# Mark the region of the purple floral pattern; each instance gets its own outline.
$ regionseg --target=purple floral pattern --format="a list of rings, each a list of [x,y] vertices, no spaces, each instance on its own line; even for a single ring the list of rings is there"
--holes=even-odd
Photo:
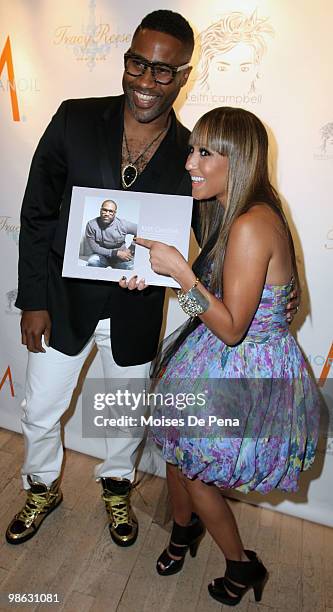
[[[165,429],[154,427],[152,432],[155,442],[161,446],[165,460],[178,466],[187,477],[200,479],[226,489],[236,489],[243,492],[256,491],[266,494],[274,488],[289,492],[297,490],[300,473],[310,467],[314,460],[318,437],[320,406],[320,397],[315,383],[309,373],[301,351],[289,330],[285,317],[285,308],[291,288],[290,283],[286,285],[265,285],[259,305],[246,336],[239,345],[230,348],[217,338],[204,324],[200,324],[187,338],[170,361],[161,382],[166,383],[179,379],[198,381],[205,379],[239,379],[257,381],[264,379],[267,384],[257,385],[255,400],[238,406],[245,421],[254,423],[251,435],[220,437],[211,437],[204,431],[197,437],[185,436],[179,426]],[[279,393],[271,394],[270,381],[281,381]],[[272,435],[262,435],[262,424],[272,423]]]

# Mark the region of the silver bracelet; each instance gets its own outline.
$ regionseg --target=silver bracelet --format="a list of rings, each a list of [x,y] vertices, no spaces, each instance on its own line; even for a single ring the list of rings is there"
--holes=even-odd
[[[187,291],[179,290],[177,294],[179,304],[183,310],[188,316],[193,317],[203,314],[208,308],[210,304],[209,301],[201,292],[197,287],[198,281],[199,283],[199,278],[196,278],[194,285]]]

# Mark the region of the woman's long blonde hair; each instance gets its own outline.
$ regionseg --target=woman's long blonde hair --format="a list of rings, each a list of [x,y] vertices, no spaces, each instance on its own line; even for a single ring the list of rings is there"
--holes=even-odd
[[[282,209],[280,198],[269,180],[267,155],[268,151],[268,138],[265,128],[258,118],[252,113],[240,108],[223,107],[210,110],[196,123],[190,138],[190,145],[198,145],[217,152],[228,157],[229,163],[227,186],[227,197],[224,205],[215,200],[199,202],[199,232],[202,249],[193,266],[193,270],[211,292],[223,297],[222,275],[224,258],[231,226],[240,215],[246,212],[255,204],[268,204],[280,217],[285,227],[289,242],[294,277],[298,288],[299,286],[294,247],[288,224]],[[188,336],[202,322],[198,316],[190,319],[165,342],[160,345],[155,359],[152,363],[151,372],[152,378],[158,378],[164,371],[170,360]],[[210,270],[212,274],[206,274]]]
[[[268,204],[281,218],[285,226],[290,246],[294,279],[298,282],[296,262],[294,247],[287,220],[284,214],[279,196],[270,182],[268,174],[268,140],[267,133],[263,124],[254,114],[241,108],[221,107],[209,111],[199,119],[194,128],[190,137],[190,145],[196,145],[207,148],[227,157],[229,162],[229,167],[227,183],[227,198],[223,207],[219,201],[200,201],[200,223],[202,252],[198,259],[199,269],[204,260],[213,263],[210,289],[222,295],[222,272],[225,253],[231,226],[240,215],[246,212],[255,204]]]

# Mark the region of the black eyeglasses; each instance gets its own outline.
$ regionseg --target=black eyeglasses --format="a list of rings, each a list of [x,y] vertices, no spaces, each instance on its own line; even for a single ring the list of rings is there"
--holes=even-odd
[[[152,62],[128,52],[124,56],[125,72],[131,76],[137,77],[143,75],[148,67],[150,68],[154,81],[159,84],[166,85],[170,84],[174,79],[177,73],[189,67],[189,63],[179,66],[174,66],[157,62]]]

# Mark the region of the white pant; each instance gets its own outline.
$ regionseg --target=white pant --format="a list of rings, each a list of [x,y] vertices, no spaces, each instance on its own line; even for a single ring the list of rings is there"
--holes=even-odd
[[[125,367],[118,366],[113,359],[110,340],[110,319],[102,319],[98,324],[92,337],[79,355],[69,356],[43,344],[47,353],[35,353],[29,352],[26,383],[26,403],[22,420],[22,429],[25,439],[25,459],[22,471],[24,489],[28,489],[27,475],[31,475],[48,486],[60,475],[63,457],[63,449],[61,437],[60,419],[68,407],[82,367],[95,342],[101,354],[104,375],[105,379],[124,379],[138,378],[147,379],[150,363]],[[102,477],[115,477],[126,478],[133,481],[135,476],[135,465],[137,450],[141,440],[133,437],[113,438],[106,437],[106,460],[95,467],[95,475],[97,480]]]

